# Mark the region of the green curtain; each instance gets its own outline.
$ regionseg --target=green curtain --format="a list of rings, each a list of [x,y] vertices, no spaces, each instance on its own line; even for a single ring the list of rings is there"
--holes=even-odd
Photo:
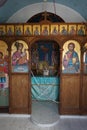
[[[31,88],[32,92],[32,99],[41,100],[51,100],[58,101],[59,99],[59,88],[60,82],[59,77],[33,77],[31,78],[32,90]]]

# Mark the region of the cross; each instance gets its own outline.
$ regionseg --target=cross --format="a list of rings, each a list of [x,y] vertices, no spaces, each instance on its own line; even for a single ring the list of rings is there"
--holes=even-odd
[[[49,13],[48,15],[46,10],[44,13],[44,14],[41,15],[44,16],[44,20],[46,21],[47,20],[47,16],[49,16]]]

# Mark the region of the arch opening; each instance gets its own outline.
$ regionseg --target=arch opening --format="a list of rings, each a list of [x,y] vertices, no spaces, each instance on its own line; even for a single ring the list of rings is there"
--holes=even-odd
[[[59,98],[60,80],[59,69],[60,71],[60,48],[58,43],[53,40],[39,40],[32,43],[31,48],[31,83],[32,89],[31,87],[32,97],[32,112],[31,116],[32,120],[35,123],[43,125],[51,125],[57,122],[59,118],[58,110]],[[47,119],[47,120],[44,119],[48,118]],[[48,110],[49,112],[47,112]],[[50,114],[48,113],[50,112]],[[43,118],[40,118],[41,117]]]
[[[47,20],[51,22],[65,22],[61,17],[55,14],[50,12],[46,12],[47,14],[46,13],[47,17]],[[44,20],[44,12],[40,12],[42,13],[39,13],[33,16],[28,20],[27,19],[27,23],[33,23],[40,22]]]

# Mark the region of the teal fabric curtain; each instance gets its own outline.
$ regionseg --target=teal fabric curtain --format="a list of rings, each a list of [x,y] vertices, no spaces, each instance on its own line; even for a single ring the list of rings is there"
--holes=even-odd
[[[58,101],[59,99],[59,87],[60,81],[58,77],[33,77],[31,78],[32,90],[31,88],[32,94],[32,99],[41,100],[51,100]]]

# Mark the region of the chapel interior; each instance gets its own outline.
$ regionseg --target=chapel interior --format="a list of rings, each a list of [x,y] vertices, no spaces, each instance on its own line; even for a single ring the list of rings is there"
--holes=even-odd
[[[26,0],[22,0],[21,3],[16,0],[10,1],[12,0],[2,0],[2,3],[0,0],[0,113],[17,114],[25,114],[32,115],[33,119],[37,120],[37,114],[39,115],[41,111],[44,115],[43,109],[46,105],[48,107],[46,111],[53,107],[52,112],[55,113],[54,110],[56,110],[56,116],[54,113],[54,119],[57,115],[87,115],[87,15],[85,7],[82,14],[80,7],[75,0],[74,2],[66,3],[63,1],[56,0],[56,1],[45,0],[36,2],[35,0],[31,2]],[[86,0],[83,1],[84,7],[87,3]],[[12,9],[8,8],[13,5]],[[40,112],[39,110],[41,106]],[[59,116],[57,116],[58,120]]]

